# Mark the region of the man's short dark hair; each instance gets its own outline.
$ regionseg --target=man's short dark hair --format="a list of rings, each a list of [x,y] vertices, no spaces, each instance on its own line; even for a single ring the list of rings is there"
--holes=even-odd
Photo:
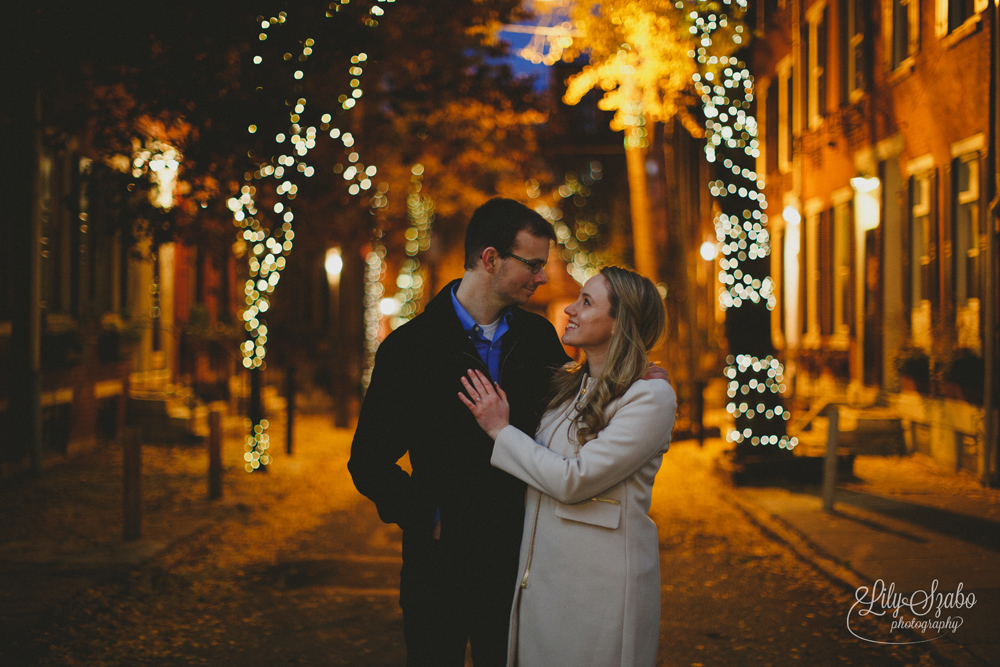
[[[552,226],[540,214],[521,203],[511,199],[498,197],[487,201],[474,212],[467,229],[465,237],[465,269],[474,269],[483,251],[489,247],[495,248],[502,258],[510,256],[518,233],[525,230],[535,237],[557,240]]]

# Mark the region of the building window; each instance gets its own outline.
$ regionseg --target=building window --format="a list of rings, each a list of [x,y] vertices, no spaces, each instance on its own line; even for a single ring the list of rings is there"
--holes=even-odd
[[[979,153],[970,153],[954,159],[952,168],[953,188],[952,212],[953,216],[953,291],[956,314],[959,346],[979,349],[980,247],[985,239],[981,238],[980,220]]]
[[[787,162],[790,163],[794,160],[795,155],[794,142],[797,128],[796,123],[795,105],[796,94],[794,70],[794,66],[790,66],[788,74],[786,88],[787,92],[785,102],[788,137],[786,144],[787,157]]]
[[[967,299],[979,297],[979,239],[980,234],[979,215],[979,167],[978,154],[973,153],[956,159],[953,166],[954,188],[954,200],[953,204],[954,220],[955,289],[956,303],[960,304]]]
[[[101,205],[108,200],[116,184],[110,168],[99,162],[92,162],[88,164],[89,176],[86,182],[86,191],[93,202],[89,217],[89,225],[92,244],[91,261],[88,270],[91,276],[90,282],[92,291],[91,298],[94,312],[99,314],[110,313],[123,314],[125,309],[125,287],[127,283],[127,264],[129,251],[123,238],[124,234],[114,219],[114,214]]]
[[[948,0],[948,31],[949,33],[962,26],[968,18],[974,14],[974,0]]]
[[[936,32],[939,37],[952,33],[962,27],[967,21],[981,12],[988,6],[988,0],[936,0]]]
[[[869,3],[865,0],[844,0],[840,6],[841,86],[842,104],[856,102],[867,88],[868,82],[870,15]]]
[[[74,259],[79,260],[78,248],[74,243],[73,227],[66,207],[71,195],[68,184],[72,181],[67,166],[72,162],[64,155],[43,154],[39,160],[39,214],[41,218],[41,279],[42,308],[44,312],[70,314],[72,309],[74,280],[73,279]]]
[[[920,0],[885,0],[885,7],[891,11],[891,22],[887,23],[887,27],[890,32],[887,42],[891,69],[895,69],[899,67],[919,50],[920,16]]]
[[[826,89],[827,85],[826,75],[828,50],[828,9],[824,3],[819,3],[810,9],[807,26],[803,36],[804,59],[807,63],[806,96],[808,127],[816,127],[826,113],[827,103]]]
[[[937,225],[935,199],[936,190],[933,172],[928,171],[911,177],[909,188],[910,192],[909,265],[910,322],[913,341],[917,346],[930,347],[932,310],[937,301]]]
[[[756,11],[753,17],[754,24],[753,28],[757,31],[766,32],[769,21],[773,21],[774,15],[779,11],[779,0],[765,0],[755,3]],[[785,2],[781,2],[782,7]]]

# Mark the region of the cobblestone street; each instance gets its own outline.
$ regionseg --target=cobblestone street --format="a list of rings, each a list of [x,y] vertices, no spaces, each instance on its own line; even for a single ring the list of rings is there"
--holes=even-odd
[[[303,416],[298,422],[295,456],[288,457],[278,435],[276,460],[267,475],[242,473],[238,429],[231,426],[225,449],[227,468],[225,498],[212,504],[205,496],[206,453],[198,446],[151,446],[144,448],[144,538],[134,545],[121,544],[120,455],[113,446],[82,456],[2,494],[10,518],[2,533],[0,576],[5,593],[0,663],[7,665],[402,665],[404,657],[397,593],[400,552],[399,530],[380,523],[372,505],[355,491],[346,470],[351,432],[332,429],[326,416]],[[666,457],[655,488],[654,516],[660,528],[662,583],[660,665],[948,665],[926,644],[883,646],[855,639],[844,626],[854,593],[826,577],[758,527],[729,498],[732,493],[712,472],[711,463],[722,443],[710,440],[702,450],[693,442],[676,442]]]

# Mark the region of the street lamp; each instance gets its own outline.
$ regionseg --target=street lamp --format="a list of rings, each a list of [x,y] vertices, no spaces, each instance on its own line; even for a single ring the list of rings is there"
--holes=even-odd
[[[872,336],[866,329],[865,302],[868,295],[877,288],[868,281],[868,251],[867,234],[877,229],[880,225],[881,209],[880,179],[876,177],[866,177],[860,176],[849,179],[854,192],[855,241],[854,256],[854,277],[856,288],[854,292],[855,324],[854,336],[855,344],[852,353],[852,384],[859,386],[863,385],[865,376],[866,350],[878,339],[866,340]]]
[[[801,221],[801,215],[798,210],[798,209],[790,205],[783,208],[782,217],[788,225],[798,225]]]
[[[855,214],[859,230],[869,231],[878,227],[880,216],[880,202],[878,190],[881,181],[877,178],[854,177],[850,179],[851,185],[855,192]]]
[[[813,317],[808,313],[800,312],[799,294],[805,287],[800,281],[800,270],[803,257],[801,215],[796,206],[788,205],[783,209],[782,217],[785,222],[782,270],[784,274],[784,293],[783,306],[785,314],[785,324],[783,328],[787,348],[798,348],[800,340],[802,318],[806,317],[813,322]],[[807,259],[807,266],[814,266],[815,262],[809,264]]]
[[[328,294],[325,302],[324,317],[324,326],[336,325],[338,329],[340,323],[339,300],[339,286],[340,278],[343,268],[343,259],[340,248],[335,246],[328,249],[325,255],[324,266],[328,288]]]
[[[332,336],[333,374],[331,378],[331,386],[334,403],[334,425],[340,427],[347,427],[349,419],[349,414],[347,409],[348,391],[344,359],[343,344],[342,322],[339,299],[339,286],[340,278],[343,268],[343,257],[340,247],[332,247],[327,250],[325,257],[324,266],[329,288],[328,305],[328,316],[327,323],[332,326]]]
[[[331,247],[326,253],[324,265],[328,283],[331,288],[338,287],[340,277],[343,267],[343,260],[341,255],[341,251],[339,247]]]
[[[691,312],[692,323],[706,332],[713,331],[713,320],[718,325],[721,312],[717,307],[718,296],[714,288],[716,282],[710,279],[719,250],[717,242],[713,240],[706,240],[699,246],[699,255],[704,262],[696,264],[695,273],[698,295]],[[688,372],[692,387],[692,398],[690,420],[692,429],[697,435],[699,446],[703,445],[705,434],[704,418],[705,360],[706,356],[711,354],[712,348],[700,342],[699,338],[689,335]],[[710,316],[714,311],[715,317]]]
[[[392,316],[399,313],[401,304],[395,297],[386,297],[381,300],[379,304],[380,312],[386,316]]]
[[[151,301],[149,311],[150,325],[150,345],[151,359],[147,354],[145,344],[140,355],[139,363],[144,371],[171,369],[178,350],[175,335],[174,306],[177,274],[175,245],[171,242],[159,245],[153,254],[153,263],[150,288]],[[156,187],[150,195],[150,202],[166,212],[174,206],[181,155],[177,149],[162,141],[153,140],[133,155],[132,175],[137,178],[145,172],[149,179]]]

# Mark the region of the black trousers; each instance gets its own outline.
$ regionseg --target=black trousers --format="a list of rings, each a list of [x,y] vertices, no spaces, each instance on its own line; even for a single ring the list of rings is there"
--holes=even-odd
[[[467,645],[471,643],[472,660],[475,667],[502,667],[506,664],[509,622],[516,576],[517,555],[508,548],[502,559],[496,553],[474,558],[463,558],[451,553],[437,542],[431,541],[404,549],[400,605],[403,611],[404,635],[407,651],[407,667],[463,667]]]

